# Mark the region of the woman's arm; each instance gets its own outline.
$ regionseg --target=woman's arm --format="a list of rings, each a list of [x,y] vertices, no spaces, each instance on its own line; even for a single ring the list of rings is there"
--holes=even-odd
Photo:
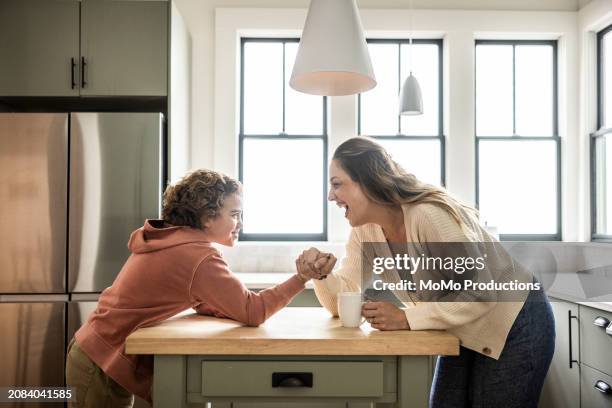
[[[190,289],[190,295],[194,302],[205,303],[208,307],[201,310],[205,312],[215,310],[232,319],[250,326],[258,326],[275,313],[284,307],[300,292],[304,289],[304,281],[297,275],[291,276],[287,281],[256,293],[248,289],[230,270],[220,253],[216,251],[203,259],[194,272],[193,280]]]
[[[361,271],[362,267],[361,254],[361,244],[354,228],[350,234],[349,240],[346,246],[346,254],[337,270],[329,274],[325,280],[313,280],[316,295],[320,303],[334,316],[338,316],[337,305],[337,298],[336,294],[342,291],[354,291],[356,292],[361,290]]]

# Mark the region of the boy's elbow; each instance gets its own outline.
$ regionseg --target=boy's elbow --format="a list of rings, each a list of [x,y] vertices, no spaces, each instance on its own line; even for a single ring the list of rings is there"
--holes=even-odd
[[[266,319],[266,317],[264,316],[252,316],[247,320],[246,325],[250,327],[257,327],[264,323]]]

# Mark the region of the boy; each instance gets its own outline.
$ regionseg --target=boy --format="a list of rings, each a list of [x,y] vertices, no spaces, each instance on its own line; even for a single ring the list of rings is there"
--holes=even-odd
[[[88,320],[76,333],[69,347],[66,371],[67,384],[76,388],[77,407],[132,407],[134,393],[152,403],[152,356],[125,355],[125,338],[139,327],[153,325],[189,308],[194,308],[198,313],[230,318],[251,326],[257,326],[289,303],[294,296],[304,289],[304,283],[314,276],[313,270],[301,271],[283,283],[257,293],[252,292],[230,271],[221,254],[211,243],[233,246],[242,225],[241,186],[239,182],[225,175],[210,170],[198,170],[186,176],[176,184],[169,186],[164,193],[162,220],[147,220],[143,227],[132,233],[128,245],[132,253],[112,285],[101,293],[97,307]]]

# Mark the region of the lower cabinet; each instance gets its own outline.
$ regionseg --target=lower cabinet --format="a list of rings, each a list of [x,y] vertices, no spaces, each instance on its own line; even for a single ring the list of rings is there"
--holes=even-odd
[[[581,408],[612,408],[612,377],[585,365],[582,365],[581,370]]]
[[[579,308],[577,304],[550,298],[555,318],[556,336],[554,356],[542,392],[539,407],[544,408],[576,408],[580,406],[580,368],[577,362],[569,362],[573,360],[578,360],[579,350],[579,331],[578,322]]]
[[[371,407],[371,403],[394,404],[405,390],[398,385],[400,374],[398,370],[406,366],[395,356],[189,356],[187,360],[187,403],[199,406],[212,401],[212,408],[225,408],[229,402],[233,408],[276,408],[331,408],[342,407],[359,408]],[[429,358],[416,357],[407,363],[410,376],[405,381],[418,384],[418,378],[423,378],[422,384],[427,384],[425,378],[428,374]],[[422,388],[423,395],[412,395],[415,401],[422,397],[425,402],[427,389]],[[424,404],[414,406],[427,406]]]
[[[581,340],[580,355],[580,359],[581,363],[595,369],[612,376],[612,313],[580,305],[580,336]]]
[[[275,361],[231,360],[201,361],[201,394],[208,397],[265,398],[363,398],[382,399],[386,393],[394,394],[396,385],[389,381],[385,384],[385,377],[390,378],[394,373],[396,365],[392,357],[385,360],[353,361],[279,360]]]
[[[612,408],[612,313],[581,305],[580,310],[580,321],[581,343],[580,353],[581,367],[581,408]]]
[[[550,298],[556,321],[556,345],[554,357],[546,379],[539,406],[541,408],[612,408],[612,358],[612,313],[586,306]]]

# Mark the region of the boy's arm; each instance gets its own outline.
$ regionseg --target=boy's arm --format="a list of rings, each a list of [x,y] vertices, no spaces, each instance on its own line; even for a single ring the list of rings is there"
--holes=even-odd
[[[304,289],[304,283],[296,274],[284,282],[256,293],[248,289],[230,270],[220,253],[216,251],[203,259],[194,272],[190,293],[195,302],[204,303],[228,317],[250,326],[258,326],[275,313],[284,307],[300,292]]]

